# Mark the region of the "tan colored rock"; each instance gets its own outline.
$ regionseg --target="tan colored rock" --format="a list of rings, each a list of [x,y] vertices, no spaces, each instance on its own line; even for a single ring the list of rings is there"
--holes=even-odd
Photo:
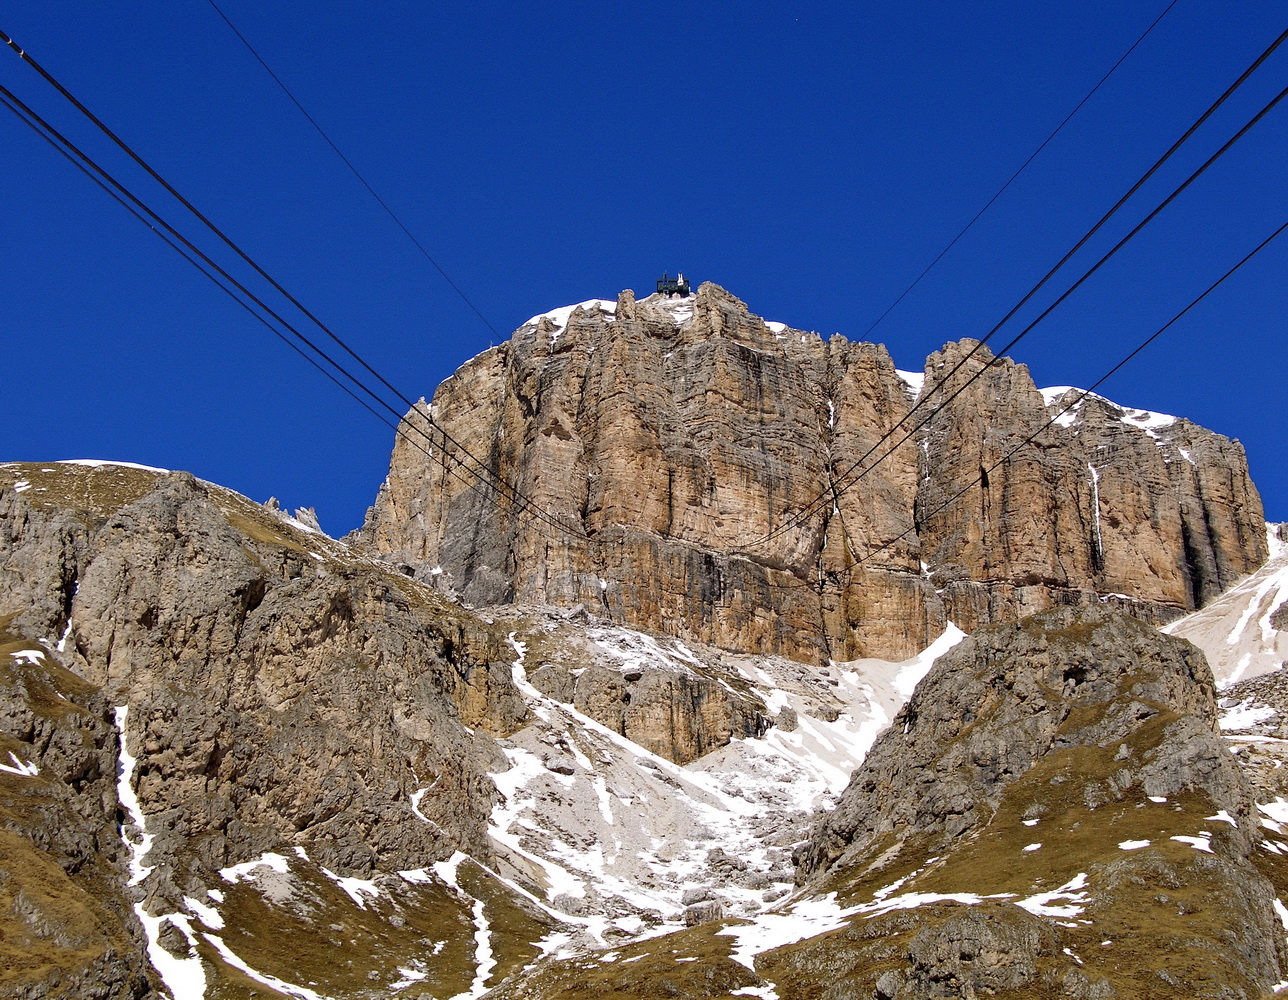
[[[920,574],[913,535],[884,551],[858,574],[845,568],[854,556],[880,547],[909,528],[916,448],[909,442],[854,490],[795,525],[785,522],[827,489],[829,474],[849,466],[907,411],[910,402],[885,349],[794,331],[775,332],[726,291],[708,283],[689,299],[620,297],[618,308],[575,310],[563,330],[544,319],[521,328],[509,343],[474,360],[439,388],[431,411],[450,436],[489,462],[503,480],[569,528],[562,534],[534,517],[516,517],[513,503],[493,504],[491,486],[463,482],[465,468],[402,437],[363,536],[378,552],[428,573],[441,566],[441,580],[474,602],[584,603],[614,620],[745,650],[782,653],[806,660],[907,654],[943,628],[935,596]]]
[[[1219,730],[1214,679],[1200,651],[1119,612],[1094,607],[1053,609],[1015,624],[983,629],[940,658],[855,773],[833,812],[821,816],[811,836],[797,851],[798,879],[869,910],[845,929],[772,954],[758,970],[785,994],[817,980],[819,968],[829,969],[858,996],[880,995],[882,981],[898,985],[886,996],[933,998],[944,981],[956,982],[958,995],[1087,995],[1183,998],[1205,994],[1258,996],[1279,980],[1288,949],[1270,911],[1274,892],[1254,798]],[[1177,954],[1172,916],[1185,916],[1186,953],[1185,981],[1164,975]],[[1066,988],[1074,971],[1104,982],[1100,992],[1072,994]],[[1040,907],[1062,892],[1072,904],[1052,922]],[[897,892],[921,903],[882,911],[881,903]]]
[[[147,888],[171,904],[218,868],[287,845],[305,848],[313,860],[345,875],[415,868],[463,848],[485,858],[490,850],[485,830],[495,790],[487,773],[504,763],[489,735],[504,736],[523,725],[527,712],[511,678],[512,648],[486,623],[398,573],[349,556],[343,546],[300,530],[280,515],[184,473],[137,473],[144,480],[116,510],[81,504],[81,469],[23,467],[42,506],[9,492],[0,501],[0,533],[11,543],[0,551],[0,577],[7,585],[0,615],[25,612],[46,636],[66,633],[64,658],[110,707],[129,705],[126,739],[141,763],[134,782],[142,812],[157,819],[155,852],[175,862],[158,868]],[[67,575],[72,581],[69,603],[51,601]],[[432,785],[433,791],[412,808],[411,795]]]
[[[707,282],[690,298],[621,296],[575,308],[564,325],[544,316],[522,326],[509,341],[466,364],[406,418],[435,441],[399,436],[386,481],[360,535],[364,545],[476,603],[583,604],[608,619],[738,650],[780,654],[806,661],[879,656],[898,660],[928,645],[950,619],[965,628],[1104,597],[1160,623],[1193,608],[1266,559],[1261,507],[1240,446],[1182,420],[1158,430],[1114,415],[1112,403],[1091,401],[992,468],[1053,414],[1023,367],[982,350],[940,385],[975,342],[950,345],[927,361],[924,402],[906,424],[914,401],[884,347],[767,325],[730,293]],[[462,448],[488,466],[484,476]],[[950,400],[970,376],[983,375]],[[990,468],[986,487],[973,481]]]
[[[1049,408],[1023,365],[1000,359],[968,339],[932,355],[925,368],[930,400],[944,407],[923,429],[923,469],[917,496],[917,518],[925,557],[946,605],[948,617],[968,632],[991,622],[1012,620],[1056,604],[1080,604],[1102,595],[1140,617],[1160,624],[1198,607],[1263,562],[1267,556],[1261,501],[1247,473],[1246,458],[1240,445],[1186,421],[1121,408],[1098,396],[1088,396],[1061,416],[1061,411],[1081,397],[1077,391],[1060,395]]]

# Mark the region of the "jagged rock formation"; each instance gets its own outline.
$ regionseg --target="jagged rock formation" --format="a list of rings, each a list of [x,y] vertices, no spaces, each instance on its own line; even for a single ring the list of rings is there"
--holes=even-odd
[[[682,765],[689,763],[736,739],[757,738],[773,724],[765,705],[744,681],[714,672],[695,658],[687,663],[675,656],[636,664],[607,663],[604,650],[565,633],[547,660],[537,659],[527,676],[538,691],[571,707],[650,752]]]
[[[520,815],[532,761],[549,786],[539,820],[567,802],[566,825],[546,847],[553,855],[601,830],[610,786],[586,782],[590,756],[609,774],[617,739],[648,759],[613,779],[619,818],[633,802],[715,794],[668,771],[772,726],[771,713],[750,683],[709,651],[604,628],[585,614],[506,610],[482,617],[397,571],[354,554],[298,519],[188,476],[106,463],[0,466],[0,674],[0,839],[0,926],[26,957],[9,964],[0,993],[16,996],[152,997],[168,960],[214,973],[230,968],[224,948],[286,982],[297,981],[303,955],[328,996],[355,996],[354,980],[385,993],[403,969],[422,970],[436,996],[467,992],[483,963],[471,943],[481,921],[502,958],[491,963],[498,978],[536,957],[556,910],[533,902],[555,888],[548,870],[533,861],[534,827],[492,826],[496,809]],[[555,894],[574,916],[601,907],[631,927],[664,915],[589,888],[573,899],[564,883]],[[786,892],[790,852],[777,847],[756,872],[734,858],[727,879]],[[681,815],[665,819],[670,854],[711,835],[699,821]],[[333,949],[327,919],[376,948],[369,956]],[[803,706],[826,702],[834,720],[841,702],[819,681]],[[589,791],[589,806],[567,799],[575,775]],[[553,730],[548,717],[565,703],[573,725]],[[686,876],[647,876],[681,894]],[[799,830],[809,813],[797,805],[789,820]],[[425,966],[426,949],[436,944],[444,956]],[[659,849],[641,825],[640,847]],[[593,722],[604,728],[598,737],[579,732]],[[281,950],[282,933],[303,951]],[[510,773],[502,793],[492,776]]]
[[[146,996],[151,990],[142,931],[121,891],[129,876],[127,856],[115,819],[118,808],[115,783],[118,739],[107,698],[12,629],[12,614],[0,618],[0,752],[9,769],[0,783],[0,934],[4,955],[0,994],[31,999],[48,995],[119,1000]]]
[[[153,999],[166,993],[217,1000],[269,993],[342,999],[384,995],[540,998],[771,995],[787,1000],[840,997],[1019,996],[1255,996],[1287,968],[1273,902],[1288,895],[1288,841],[1262,837],[1240,766],[1256,770],[1258,794],[1272,800],[1284,790],[1274,740],[1230,754],[1215,732],[1212,680],[1194,648],[1094,604],[983,631],[929,665],[961,632],[908,662],[819,663],[740,653],[621,627],[580,608],[495,607],[477,612],[281,513],[181,473],[62,463],[0,466],[0,843],[0,995]],[[1282,838],[1288,804],[1261,801],[1262,825]],[[808,837],[814,809],[840,796],[836,810]],[[1247,697],[1276,700],[1273,675]],[[846,792],[845,780],[893,718]]]
[[[942,657],[853,777],[836,810],[824,819],[798,855],[800,878],[854,901],[876,900],[842,935],[817,940],[766,966],[777,981],[791,980],[823,965],[853,978],[853,995],[911,998],[1031,989],[1072,996],[1257,996],[1282,979],[1288,952],[1271,904],[1276,889],[1257,868],[1261,833],[1253,797],[1217,729],[1215,687],[1201,652],[1123,615],[1093,608],[1052,610],[1013,626],[987,628]],[[895,891],[923,895],[907,911],[882,904]]]
[[[1056,605],[1106,598],[1160,623],[1196,607],[1266,559],[1261,506],[1240,445],[1183,421],[1126,411],[1098,397],[1086,398],[1000,466],[995,464],[1071,401],[1042,397],[1024,368],[968,342],[949,345],[926,362],[924,401],[910,427],[942,401],[945,408],[906,442],[903,429],[877,446],[911,412],[916,396],[883,347],[766,324],[735,297],[708,282],[688,299],[622,296],[533,319],[504,344],[469,362],[405,419],[434,439],[433,447],[413,431],[398,437],[387,478],[360,537],[370,549],[477,603],[583,604],[610,619],[743,651],[781,653],[807,662],[875,655],[898,659],[925,647],[950,619],[968,630]],[[476,481],[469,460],[424,419],[427,412],[447,434],[564,527],[558,531]],[[981,378],[949,400],[976,373]]]
[[[138,922],[120,920],[136,902],[150,914],[183,913],[185,897],[205,898],[205,887],[220,885],[219,870],[271,851],[295,850],[338,878],[423,868],[462,849],[483,860],[492,853],[485,829],[495,790],[487,772],[504,765],[492,739],[520,727],[527,712],[512,682],[506,637],[404,577],[347,555],[342,547],[244,499],[180,472],[166,475],[112,466],[30,466],[0,494],[0,583],[11,638],[31,664],[5,689],[0,708],[8,746],[36,772],[0,777],[18,792],[0,815],[13,864],[43,865],[54,888],[40,892],[8,866],[9,886],[21,878],[10,916],[24,936],[42,939],[47,962],[20,971],[5,995],[55,996],[64,970],[86,966],[101,989],[77,996],[144,996]],[[146,877],[125,879],[125,850],[117,830],[117,769],[126,749],[140,760],[132,785],[149,830]],[[181,934],[186,916],[159,931],[181,955],[196,945]],[[75,906],[86,913],[81,923],[57,931]],[[59,867],[75,875],[76,892],[54,877]]]

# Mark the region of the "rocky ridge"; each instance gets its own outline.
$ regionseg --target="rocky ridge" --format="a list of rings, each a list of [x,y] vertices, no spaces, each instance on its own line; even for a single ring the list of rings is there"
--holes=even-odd
[[[1235,755],[1216,733],[1213,682],[1195,649],[1102,607],[1059,611],[963,639],[956,629],[904,664],[870,659],[816,665],[641,632],[580,608],[469,607],[321,535],[310,523],[183,475],[113,465],[0,465],[0,575],[6,600],[0,779],[0,920],[16,950],[0,981],[7,996],[200,997],[575,997],[606,990],[621,996],[910,997],[951,995],[1194,996],[1200,987],[1248,997],[1278,981],[1285,963],[1273,902],[1288,895],[1278,736],[1262,702],[1274,700],[1275,675],[1224,713]]]
[[[546,953],[575,952],[730,914],[756,913],[791,890],[790,843],[803,835],[814,808],[836,790],[929,661],[864,677],[850,668],[812,671],[793,661],[745,657],[623,629],[582,612],[508,608],[479,614],[323,536],[310,524],[183,474],[99,463],[0,466],[0,577],[5,597],[8,685],[0,702],[13,767],[0,768],[0,814],[14,850],[6,870],[13,940],[54,939],[8,970],[3,990],[35,999],[96,983],[103,996],[154,996],[162,981],[175,996],[226,997],[245,973],[323,996],[454,995],[492,984]],[[19,866],[39,862],[55,886],[36,896]]]
[[[498,987],[498,997],[566,1000],[602,991],[625,997],[750,995],[789,998],[1071,997],[1262,997],[1281,985],[1288,962],[1288,944],[1279,917],[1288,876],[1287,807],[1247,779],[1265,771],[1242,759],[1218,730],[1216,689],[1201,652],[1121,613],[1094,607],[1051,611],[965,639],[939,658],[796,855],[798,890],[767,911],[619,946],[599,959],[553,957]]]
[[[193,916],[216,904],[223,869],[274,853],[290,855],[326,893],[378,871],[419,870],[464,848],[483,860],[491,855],[486,829],[494,787],[486,774],[503,760],[491,738],[520,727],[527,712],[511,678],[503,640],[446,601],[286,517],[183,473],[75,463],[0,468],[0,573],[11,645],[8,668],[24,678],[2,692],[7,741],[31,772],[0,774],[10,798],[4,835],[26,843],[5,865],[7,886],[24,885],[23,862],[37,856],[51,874],[48,894],[13,896],[17,932],[44,938],[43,964],[8,972],[8,996],[62,995],[83,973],[110,996],[151,996],[158,982],[141,957],[179,976],[201,976],[202,964],[255,931],[211,917],[199,934]],[[94,869],[104,871],[94,895],[122,926],[85,917],[81,939],[48,933]],[[33,796],[83,820],[30,826]],[[125,952],[132,945],[130,975],[103,976],[100,963]],[[45,828],[68,832],[45,843]]]
[[[560,530],[519,512],[473,480],[468,461],[433,428],[434,447],[408,433],[396,442],[389,473],[359,538],[362,546],[473,603],[580,604],[613,621],[745,652],[773,653],[812,663],[872,656],[901,659],[926,646],[951,620],[968,631],[1058,605],[1106,601],[1159,624],[1196,609],[1267,558],[1260,503],[1239,444],[1182,420],[1120,407],[1104,398],[1036,388],[1026,368],[962,340],[929,357],[923,376],[897,372],[885,348],[766,323],[727,291],[709,283],[687,298],[619,296],[532,318],[506,343],[469,362],[404,419],[424,429],[426,417],[564,527]],[[943,405],[910,439],[881,441],[921,403],[912,424]],[[842,489],[855,469],[867,469],[855,488]],[[1055,418],[1033,443],[1020,443]]]

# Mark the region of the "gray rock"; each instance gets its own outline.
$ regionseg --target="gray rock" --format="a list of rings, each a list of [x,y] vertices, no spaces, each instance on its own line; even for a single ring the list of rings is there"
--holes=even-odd
[[[684,910],[683,919],[684,924],[690,927],[723,919],[724,915],[724,908],[722,903],[713,900],[690,905]]]
[[[30,745],[43,794],[12,813],[0,809],[0,834],[17,838],[2,853],[28,872],[57,870],[83,914],[88,942],[57,976],[63,984],[94,975],[100,984],[75,996],[143,997],[150,977],[117,828],[115,706],[129,705],[126,742],[138,761],[133,786],[155,839],[148,860],[154,871],[138,886],[152,914],[182,910],[182,895],[219,883],[218,869],[272,851],[306,850],[312,861],[344,877],[421,868],[460,849],[484,860],[491,854],[485,827],[496,791],[487,773],[504,765],[490,734],[505,735],[521,725],[527,712],[512,682],[506,635],[396,572],[371,566],[249,501],[185,475],[58,467],[38,482],[40,504],[8,491],[0,499],[0,572],[10,626],[37,636],[67,634],[66,671],[52,657],[39,669],[0,657],[12,675],[0,688],[0,722],[7,737]],[[42,996],[54,981],[35,969],[28,996]],[[168,930],[162,947],[187,948]],[[39,905],[30,911],[34,926],[48,919]]]
[[[1095,927],[1126,921],[1133,927],[1134,955],[1163,956],[1181,945],[1168,921],[1184,918],[1188,979],[1185,990],[1164,993],[1150,958],[1126,964],[1109,950],[1082,949],[1082,966],[1063,949],[1060,926],[1007,902],[935,903],[856,920],[839,941],[823,938],[797,946],[770,975],[785,987],[821,965],[858,971],[873,962],[901,962],[900,1000],[1037,989],[1045,983],[1060,995],[1086,997],[1227,995],[1252,997],[1278,981],[1286,953],[1281,930],[1270,917],[1274,888],[1256,868],[1260,830],[1250,791],[1216,727],[1216,689],[1199,650],[1118,612],[1093,607],[1057,609],[1013,625],[985,629],[940,658],[856,772],[833,813],[822,818],[797,856],[800,880],[817,888],[869,879],[870,891],[895,878],[879,874],[897,859],[909,893],[922,888],[911,869],[925,870],[933,891],[993,892],[1006,879],[1012,898],[1053,888],[1041,861],[1048,851],[1078,850],[1074,882],[1088,879],[1089,893],[1075,909]],[[1118,841],[1157,838],[1158,849],[1124,850]],[[1175,854],[1173,836],[1193,838],[1201,848]],[[1183,890],[1184,907],[1179,914],[1168,892]],[[1025,856],[1034,858],[1033,883],[1023,876]]]
[[[710,887],[702,886],[685,889],[681,897],[681,905],[687,907],[694,904],[704,902],[714,898],[714,892]]]
[[[900,988],[903,982],[903,976],[895,970],[889,970],[881,975],[876,982],[874,992],[874,1000],[898,1000]]]

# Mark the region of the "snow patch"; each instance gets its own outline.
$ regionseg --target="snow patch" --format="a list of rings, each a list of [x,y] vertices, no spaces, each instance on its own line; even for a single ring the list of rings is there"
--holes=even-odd
[[[1099,489],[1099,472],[1092,464],[1088,462],[1088,469],[1091,475],[1092,491],[1092,506],[1094,521],[1094,531],[1097,557],[1102,560],[1104,552],[1103,541],[1101,530]]]
[[[1041,893],[1015,901],[1017,905],[1035,915],[1069,919],[1081,915],[1090,899],[1089,894],[1084,891],[1087,883],[1087,873],[1080,873],[1072,879],[1056,889],[1045,893]],[[1056,900],[1067,900],[1059,905]]]
[[[1161,444],[1157,432],[1178,422],[1176,417],[1147,410],[1124,407],[1096,393],[1070,386],[1054,386],[1038,389],[1048,409],[1059,403],[1068,393],[1078,393],[1080,398],[1067,404],[1067,408],[1056,417],[1054,423],[1067,428],[1079,419],[1082,405],[1090,398],[1099,401],[1118,412],[1118,418],[1122,423],[1141,429]]]
[[[195,954],[182,958],[173,955],[159,943],[163,924],[169,922],[183,934],[191,947],[196,945],[189,918],[182,914],[154,916],[147,912],[142,902],[136,902],[133,908],[145,932],[149,960],[169,990],[173,1000],[204,1000],[206,988],[205,972],[200,957]],[[132,785],[133,776],[137,761],[128,751],[126,735],[128,705],[115,707],[114,717],[119,736],[118,799],[126,811],[137,838],[131,837],[123,825],[121,829],[121,836],[130,854],[129,863],[130,877],[126,885],[137,885],[152,872],[155,866],[144,866],[143,859],[150,851],[155,836],[147,832],[146,820]]]
[[[616,301],[592,299],[576,304],[562,307],[531,317],[521,327],[536,326],[544,319],[551,322],[554,327],[550,334],[550,345],[555,344],[563,334],[572,315],[578,309],[592,312],[597,311],[606,316],[610,321],[615,318],[616,308]]]
[[[486,983],[497,963],[492,949],[490,925],[487,919],[482,901],[476,900],[473,907],[473,916],[475,924],[475,956],[476,970],[474,979],[469,990],[456,995],[450,1000],[477,1000],[487,992]]]
[[[1271,802],[1257,803],[1257,810],[1263,814],[1265,818],[1261,820],[1262,826],[1272,830],[1277,833],[1284,833],[1284,827],[1288,825],[1288,801],[1280,797]]]
[[[1222,730],[1239,730],[1248,729],[1275,717],[1277,713],[1274,708],[1266,705],[1258,705],[1249,699],[1223,708],[1219,721],[1219,725]]]
[[[220,938],[213,934],[207,933],[202,936],[215,948],[226,963],[240,971],[253,980],[281,994],[301,1000],[326,1000],[320,994],[306,987],[294,985],[271,975],[256,971],[230,949]],[[176,995],[175,1000],[180,1000]]]
[[[285,856],[272,852],[267,852],[259,858],[228,867],[220,870],[221,877],[226,881],[234,884],[241,881],[255,881],[254,876],[258,869],[266,868],[279,874],[287,874],[289,870],[289,862]]]
[[[353,877],[346,877],[340,876],[325,867],[321,867],[322,873],[339,887],[362,909],[366,909],[366,897],[378,897],[381,893],[374,880],[364,880]]]
[[[128,715],[128,705],[115,707],[115,721],[119,736],[118,799],[126,811],[138,839],[132,839],[122,827],[122,837],[130,852],[129,869],[131,875],[126,885],[137,885],[153,870],[154,866],[145,866],[142,861],[150,851],[155,836],[147,832],[145,820],[136,794],[132,786],[133,775],[137,762],[127,749],[126,730]]]
[[[735,938],[730,958],[755,972],[754,960],[756,955],[846,926],[848,917],[860,911],[857,907],[843,908],[836,903],[836,893],[831,893],[824,897],[800,901],[783,912],[758,914],[752,921],[723,928],[716,934]]]
[[[224,920],[217,910],[191,897],[184,896],[184,905],[210,930],[220,930],[224,928]]]
[[[462,891],[458,881],[457,875],[460,863],[469,859],[467,855],[458,850],[454,852],[448,860],[434,863],[432,867],[441,880],[456,891]],[[402,876],[406,877],[409,873],[404,872]]]
[[[924,372],[915,372],[899,370],[896,369],[896,375],[904,384],[908,391],[914,398],[919,396],[924,386],[925,378]]]
[[[33,762],[25,762],[19,759],[14,752],[10,751],[9,756],[13,764],[12,766],[0,763],[0,771],[20,776],[29,777],[33,777],[39,775],[39,767]]]
[[[56,464],[92,467],[116,467],[133,469],[164,474],[168,474],[171,470],[133,463],[107,460],[81,459],[61,460]]]

